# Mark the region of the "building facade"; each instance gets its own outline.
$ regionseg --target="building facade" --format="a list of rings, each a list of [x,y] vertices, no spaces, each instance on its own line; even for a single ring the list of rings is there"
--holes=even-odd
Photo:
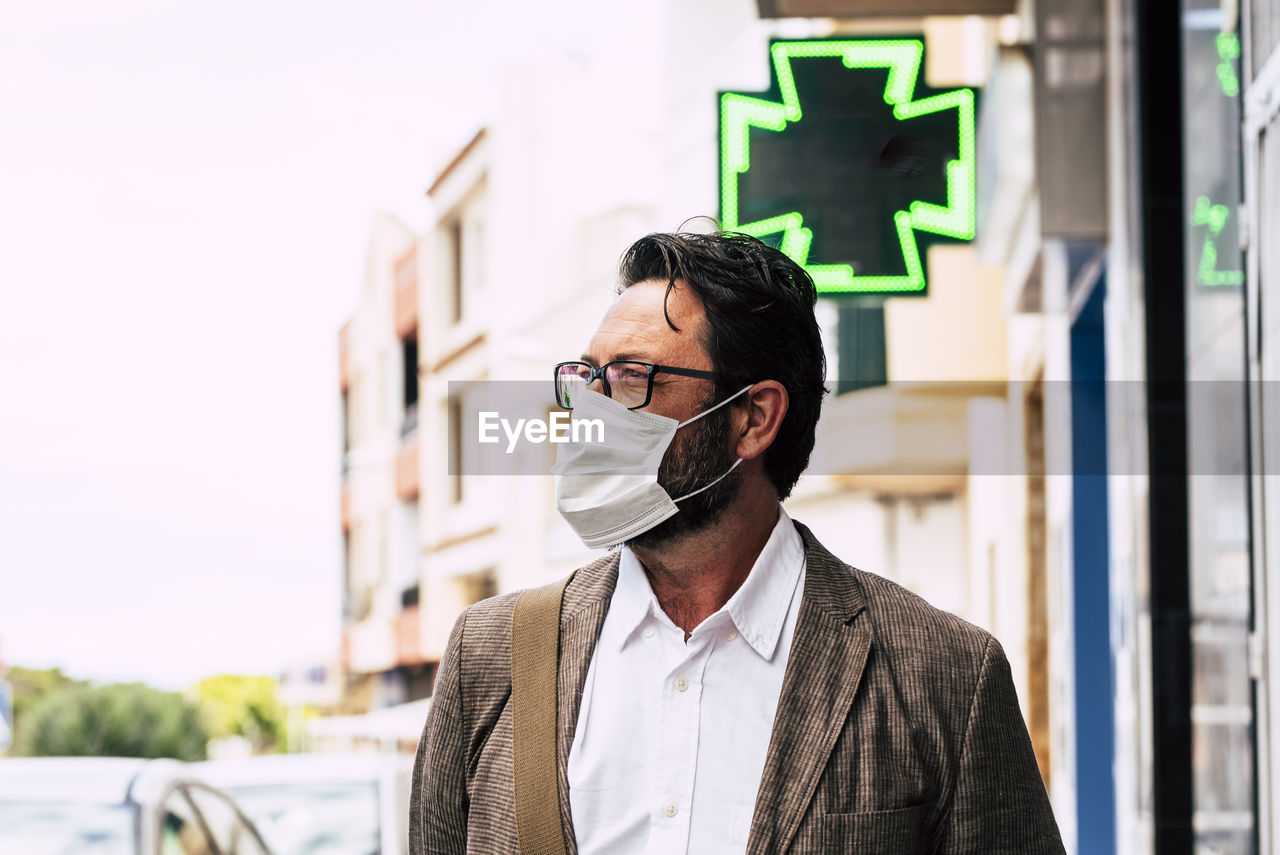
[[[362,712],[428,696],[434,675],[433,659],[422,649],[420,597],[420,473],[418,429],[418,238],[394,217],[380,213],[373,222],[359,307],[339,335],[339,384],[343,421],[342,476],[340,506],[343,551],[343,620],[341,662],[345,683],[343,712]]]
[[[1275,1],[1013,0],[711,0],[602,5],[625,17],[626,27],[577,26],[575,37],[537,53],[487,58],[497,85],[492,110],[440,168],[427,192],[433,225],[420,236],[382,219],[375,225],[368,279],[358,314],[343,332],[342,386],[347,415],[343,524],[347,547],[346,669],[367,707],[425,696],[457,612],[479,598],[549,581],[591,557],[556,515],[550,478],[482,475],[467,459],[468,397],[498,381],[544,382],[553,363],[577,356],[611,297],[619,253],[642,233],[677,229],[693,215],[723,216],[720,93],[768,93],[775,84],[769,46],[776,39],[919,39],[925,48],[921,84],[932,90],[976,89],[976,231],[971,240],[932,243],[920,255],[928,289],[911,296],[867,293],[820,300],[832,372],[813,463],[787,507],[843,559],[896,580],[998,635],[1008,652],[1019,695],[1069,851],[1084,853],[1272,852],[1280,800],[1280,672],[1278,563],[1277,423],[1280,313],[1266,291],[1280,274],[1274,241],[1280,200],[1280,8]]]

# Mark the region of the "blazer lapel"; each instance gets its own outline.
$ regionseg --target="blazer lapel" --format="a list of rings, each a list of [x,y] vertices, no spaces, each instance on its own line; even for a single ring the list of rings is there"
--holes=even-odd
[[[571,815],[567,771],[568,756],[572,745],[587,671],[617,582],[619,555],[614,552],[578,570],[566,588],[561,608],[560,645],[557,679],[558,714],[557,719],[557,759],[560,809],[568,855],[577,855]]]
[[[873,640],[869,620],[854,620],[866,604],[851,569],[820,545],[806,526],[795,524],[806,545],[806,574],[801,605],[758,795],[747,848],[748,855],[775,855],[786,852],[812,799],[822,771],[846,721]]]

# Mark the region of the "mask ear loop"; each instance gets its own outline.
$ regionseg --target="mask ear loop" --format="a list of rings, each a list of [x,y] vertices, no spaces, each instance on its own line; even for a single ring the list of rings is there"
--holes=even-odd
[[[717,409],[729,403],[744,393],[752,388],[755,384],[753,383],[746,386],[727,398],[711,407],[683,422],[677,424],[676,429],[681,428],[713,412]]]
[[[710,488],[725,478],[742,462],[743,458],[737,458],[731,466],[722,475],[700,488],[672,501],[678,503],[698,494]]]
[[[724,400],[684,422],[677,425],[677,429],[683,427],[725,405],[753,387],[754,383],[748,385]],[[731,466],[722,475],[700,488],[672,501],[676,503],[683,501],[704,491],[718,483],[725,478],[742,462],[742,458],[737,458]]]

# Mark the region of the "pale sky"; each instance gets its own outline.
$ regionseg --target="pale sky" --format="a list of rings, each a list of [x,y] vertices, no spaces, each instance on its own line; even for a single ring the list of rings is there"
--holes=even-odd
[[[387,209],[421,230],[428,214],[423,192],[442,153],[476,127],[484,94],[442,77],[443,57],[424,48],[446,5],[424,0],[325,2],[80,0],[8,5],[0,15],[0,661],[31,667],[62,667],[74,676],[99,680],[141,680],[176,689],[215,672],[272,673],[293,660],[323,661],[336,653],[339,625],[337,329],[356,306],[372,214]]]

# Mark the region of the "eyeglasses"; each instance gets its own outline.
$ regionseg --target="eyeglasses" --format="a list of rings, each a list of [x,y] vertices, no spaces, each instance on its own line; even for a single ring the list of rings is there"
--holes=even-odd
[[[571,410],[578,394],[597,379],[601,380],[604,394],[631,409],[643,408],[650,402],[654,376],[659,373],[714,380],[718,375],[714,372],[682,368],[635,361],[613,361],[597,368],[581,360],[558,363],[554,370],[556,402],[562,408]]]

